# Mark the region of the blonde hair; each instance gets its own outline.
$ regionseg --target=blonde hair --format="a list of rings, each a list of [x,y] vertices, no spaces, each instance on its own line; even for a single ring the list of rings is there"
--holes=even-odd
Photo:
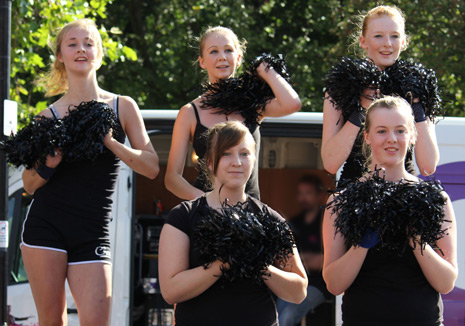
[[[380,108],[385,108],[390,110],[395,108],[405,110],[408,112],[408,125],[413,135],[413,138],[411,146],[413,147],[417,136],[417,132],[413,113],[412,109],[409,103],[404,99],[400,97],[396,96],[386,96],[372,102],[368,108],[366,112],[366,117],[364,125],[364,133],[368,133],[371,127],[371,116],[374,111]],[[366,160],[365,163],[365,167],[369,169],[372,162],[372,153],[371,148],[364,138],[362,148],[362,152]]]
[[[234,44],[236,49],[241,56],[241,60],[240,63],[242,63],[243,58],[246,51],[246,47],[247,41],[244,39],[240,40],[234,32],[229,28],[221,26],[217,26],[213,27],[209,26],[201,36],[198,40],[199,44],[199,56],[203,58],[203,52],[205,43],[208,37],[214,34],[221,34],[229,36],[232,40]]]
[[[365,14],[361,14],[356,17],[356,29],[352,36],[352,46],[355,50],[356,48],[361,55],[365,52],[360,48],[360,37],[365,36],[368,28],[368,24],[370,19],[385,16],[389,17],[400,22],[402,27],[404,40],[404,45],[402,49],[403,51],[407,48],[410,38],[405,31],[405,24],[406,20],[404,15],[401,9],[396,6],[390,6],[382,5],[371,9]]]
[[[68,82],[66,70],[64,63],[58,60],[58,56],[61,52],[61,45],[66,34],[74,28],[79,28],[90,32],[92,36],[91,36],[97,48],[97,56],[99,63],[96,68],[97,70],[101,65],[101,60],[103,56],[103,51],[102,40],[96,25],[94,21],[90,19],[79,19],[65,25],[57,30],[56,36],[53,41],[49,40],[48,45],[51,48],[54,58],[50,65],[50,69],[48,73],[37,81],[37,83],[45,88],[46,92],[45,96],[50,97],[65,93],[68,89]]]

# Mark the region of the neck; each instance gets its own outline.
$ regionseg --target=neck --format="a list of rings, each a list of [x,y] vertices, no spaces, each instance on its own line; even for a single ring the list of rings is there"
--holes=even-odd
[[[94,99],[99,101],[101,90],[98,85],[96,78],[96,74],[93,73],[88,75],[78,75],[78,76],[70,74],[68,76],[68,82],[69,88],[67,92],[62,98],[69,104],[78,105],[83,101],[87,102]]]
[[[384,168],[384,172],[382,171],[379,172],[379,176],[381,177],[385,176],[385,180],[392,181],[398,181],[402,179],[409,179],[409,173],[405,170],[405,166],[403,160],[402,162],[394,166],[388,166],[384,164],[376,163],[372,163],[371,167],[371,171],[375,171],[375,169],[377,169]]]
[[[235,205],[240,202],[246,202],[247,196],[245,193],[245,184],[243,187],[230,189],[225,186],[221,187],[222,186],[216,186],[208,195],[214,205],[218,204],[220,208],[221,206],[225,202],[230,205]]]

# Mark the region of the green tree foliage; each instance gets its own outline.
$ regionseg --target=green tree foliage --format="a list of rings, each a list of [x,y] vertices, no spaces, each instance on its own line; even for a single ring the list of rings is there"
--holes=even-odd
[[[50,35],[66,23],[79,18],[105,19],[107,7],[109,0],[93,0],[89,1],[79,0],[69,1],[61,0],[36,1],[32,0],[14,0],[12,5],[11,80],[10,97],[19,103],[20,120],[27,120],[31,114],[36,114],[45,108],[48,103],[43,95],[45,91],[34,83],[40,74],[46,71],[52,56],[47,44]],[[107,31],[103,25],[100,29],[106,53],[105,64],[109,62],[122,62],[126,60],[137,60],[137,53],[130,48],[121,44],[115,34],[120,34],[118,27]]]
[[[354,16],[379,4],[377,1],[361,0],[281,0],[169,0],[118,0],[110,4],[106,1],[94,2],[74,1],[72,6],[66,7],[69,2],[63,2],[65,14],[56,13],[61,19],[70,20],[78,15],[93,16],[100,25],[122,34],[115,35],[119,41],[108,41],[105,45],[113,46],[114,51],[108,62],[99,70],[99,81],[103,87],[114,92],[133,96],[142,108],[153,109],[176,109],[198,96],[205,77],[196,63],[198,52],[196,39],[207,26],[222,25],[232,28],[238,35],[248,41],[248,49],[245,58],[245,65],[263,51],[284,55],[293,80],[293,85],[301,97],[304,111],[321,111],[323,100],[323,81],[325,73],[344,55],[353,55],[356,47],[350,48],[351,36],[355,28]],[[465,4],[463,0],[394,0],[385,4],[397,5],[405,12],[407,19],[407,31],[411,38],[410,46],[401,56],[405,59],[410,58],[436,70],[448,115],[464,115],[465,99],[461,91],[465,88],[465,68],[459,62],[464,53],[465,43],[461,41],[465,36]],[[22,49],[30,56],[17,58],[31,63],[30,68],[16,63],[23,73],[31,71],[36,74],[48,60],[48,52],[38,50],[37,39],[23,29],[19,34],[27,39],[15,49]],[[26,19],[29,30],[36,31],[35,22],[40,22],[44,33],[54,24],[49,24],[55,13],[44,20],[38,19],[40,10],[50,10],[49,2],[17,0],[13,4],[17,10],[31,11],[30,18]],[[25,89],[30,93],[36,91],[26,79],[23,84],[13,79],[12,84]],[[130,49],[137,51],[137,61],[123,60],[134,56]],[[22,100],[33,105],[37,103],[23,95]],[[98,12],[93,7],[103,8]]]

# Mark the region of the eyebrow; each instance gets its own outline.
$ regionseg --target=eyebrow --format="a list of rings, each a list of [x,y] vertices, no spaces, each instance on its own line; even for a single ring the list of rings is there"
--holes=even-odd
[[[73,37],[66,40],[67,41],[73,41],[79,39],[75,37]],[[90,37],[85,37],[87,38],[83,38],[86,40],[94,40]]]
[[[397,128],[401,127],[406,128],[406,125],[398,125],[393,128]],[[389,128],[386,126],[377,126],[374,128]]]

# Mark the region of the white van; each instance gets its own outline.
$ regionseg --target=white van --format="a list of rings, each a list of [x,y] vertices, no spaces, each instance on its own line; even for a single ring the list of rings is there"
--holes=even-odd
[[[172,130],[177,111],[171,110],[143,110],[142,114],[153,144],[160,158],[160,175],[154,180],[150,180],[133,172],[123,163],[114,196],[113,219],[110,227],[113,263],[113,291],[111,325],[173,325],[173,308],[164,302],[159,292],[157,273],[158,267],[158,237],[164,220],[170,209],[179,203],[179,199],[164,188],[164,177],[171,140]],[[260,158],[260,187],[262,200],[287,217],[295,215],[297,207],[294,196],[294,190],[298,179],[304,174],[318,174],[329,188],[335,180],[324,171],[320,155],[323,113],[297,113],[282,118],[266,118],[261,127],[262,140]],[[9,255],[11,275],[8,290],[8,304],[16,325],[38,325],[37,315],[24,268],[19,248],[21,228],[31,198],[22,189],[21,170],[9,170],[9,217],[10,233]],[[458,234],[465,234],[465,136],[465,118],[448,118],[439,121],[436,128],[441,157],[435,177],[442,181],[453,202],[458,223]],[[446,326],[463,325],[465,321],[465,238],[458,237],[459,276],[453,293],[444,296]],[[341,325],[339,297],[335,302],[326,302],[320,310],[330,316],[311,321],[313,325]],[[77,312],[71,294],[67,291],[69,325],[78,325]],[[191,148],[186,163],[185,178],[192,181],[196,176]],[[309,314],[307,322],[313,318]]]

